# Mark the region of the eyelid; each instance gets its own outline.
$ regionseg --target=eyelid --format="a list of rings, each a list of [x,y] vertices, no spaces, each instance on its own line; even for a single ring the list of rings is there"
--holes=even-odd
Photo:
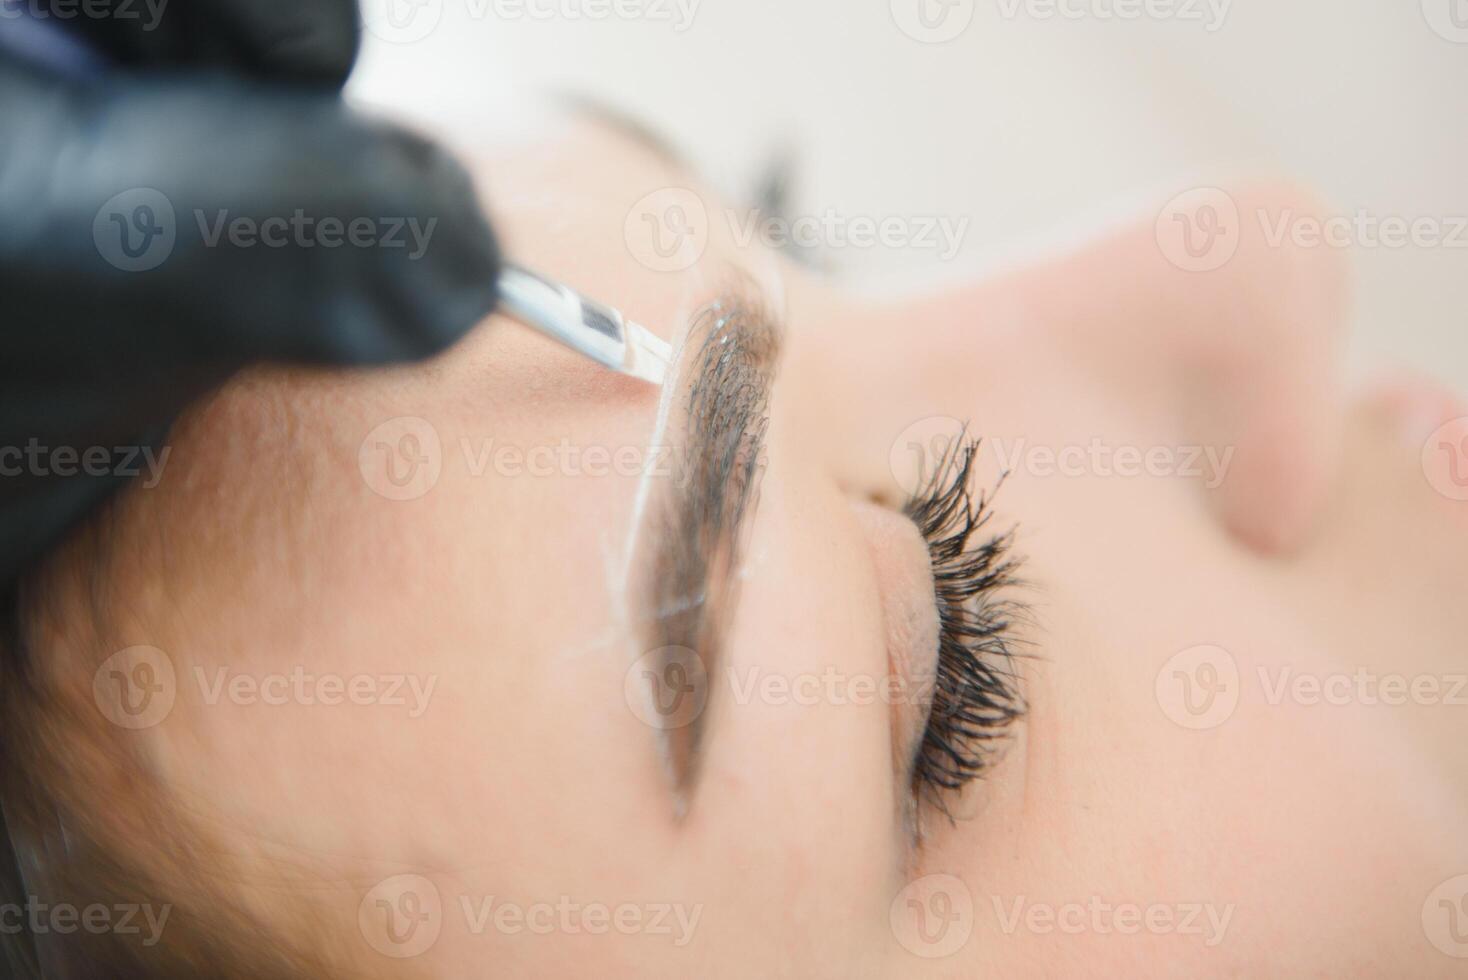
[[[935,588],[927,544],[915,525],[901,512],[853,497],[849,502],[870,554],[876,580],[893,694],[890,706],[892,769],[909,835],[916,835],[915,801],[910,789],[914,766],[928,725],[932,691],[937,672],[940,631]]]

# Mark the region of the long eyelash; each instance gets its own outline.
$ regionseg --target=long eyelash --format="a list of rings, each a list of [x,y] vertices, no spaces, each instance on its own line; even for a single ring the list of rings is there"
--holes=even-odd
[[[979,441],[964,432],[947,447],[927,482],[903,509],[920,530],[928,544],[940,622],[940,642],[937,670],[928,723],[913,766],[913,791],[951,817],[947,799],[985,771],[1012,723],[1025,714],[1026,706],[1014,670],[1014,623],[1025,618],[1025,607],[1003,593],[1017,583],[1018,560],[1009,556],[1014,532],[986,533],[991,516],[988,493],[975,493],[972,486]]]

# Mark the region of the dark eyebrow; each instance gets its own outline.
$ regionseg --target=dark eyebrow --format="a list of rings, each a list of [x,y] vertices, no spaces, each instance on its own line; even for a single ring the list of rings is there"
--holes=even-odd
[[[763,470],[769,399],[780,346],[781,328],[750,288],[744,288],[716,302],[696,316],[681,349],[677,415],[686,424],[674,480],[662,486],[653,513],[652,550],[641,595],[645,597],[650,649],[662,651],[655,678],[658,684],[676,683],[675,697],[691,697],[692,717],[672,720],[665,730],[667,759],[680,812],[686,809],[696,785],[712,689],[737,594],[737,576],[745,533],[756,507]]]

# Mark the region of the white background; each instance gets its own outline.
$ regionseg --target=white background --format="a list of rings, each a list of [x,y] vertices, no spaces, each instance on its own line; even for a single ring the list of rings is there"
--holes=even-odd
[[[918,0],[699,0],[689,27],[680,32],[673,0],[618,0],[657,6],[643,19],[571,17],[581,0],[418,0],[434,29],[407,44],[368,33],[353,91],[357,97],[472,125],[474,106],[509,83],[585,91],[630,110],[669,135],[727,193],[746,192],[782,147],[798,160],[793,211],[804,214],[968,216],[961,261],[942,263],[931,249],[846,249],[831,258],[866,284],[966,273],[1126,198],[1160,202],[1177,188],[1245,175],[1286,175],[1315,186],[1337,213],[1468,220],[1468,0],[1232,0],[1216,30],[1206,3],[1175,0],[1176,16],[1121,19],[1116,14],[1134,0],[1060,0],[1075,16],[1045,16],[1045,0],[952,0],[950,26],[971,18],[960,35],[944,44],[921,43],[900,30],[893,8]],[[1355,369],[1403,363],[1468,387],[1468,248],[1352,248],[1356,268]],[[534,18],[518,2],[552,16]]]

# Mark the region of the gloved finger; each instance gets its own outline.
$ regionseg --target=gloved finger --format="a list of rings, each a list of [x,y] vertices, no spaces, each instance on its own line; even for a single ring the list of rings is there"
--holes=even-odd
[[[88,0],[100,14],[68,20],[64,27],[76,29],[119,64],[153,69],[171,67],[209,67],[293,82],[341,87],[350,72],[359,46],[360,18],[356,0]]]
[[[499,264],[498,248],[466,173],[448,154],[404,130],[365,119],[329,96],[225,84],[154,83],[122,89],[54,89],[28,73],[0,71],[0,120],[25,139],[0,138],[0,282],[9,310],[4,362],[22,357],[44,374],[74,374],[78,365],[240,363],[256,359],[363,364],[426,356],[447,346],[493,308]]]
[[[25,469],[0,480],[0,584],[128,475],[110,464],[94,474],[82,465],[95,450],[136,462],[182,408],[251,360],[368,364],[428,356],[454,341],[494,308],[500,254],[467,175],[448,155],[417,137],[353,114],[335,96],[229,84],[151,83],[122,90],[57,86],[37,74],[0,61],[0,294],[6,297],[0,332],[0,442],[8,466],[33,447],[66,452],[71,471]]]

